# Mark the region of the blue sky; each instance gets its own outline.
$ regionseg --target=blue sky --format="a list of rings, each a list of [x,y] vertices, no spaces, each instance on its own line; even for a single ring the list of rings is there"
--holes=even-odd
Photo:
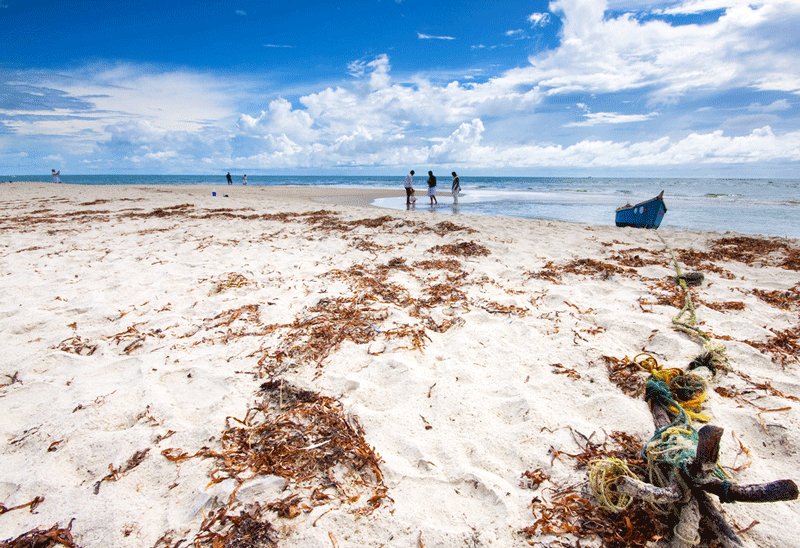
[[[0,0],[0,174],[47,173],[53,167],[65,173],[215,173],[229,170],[252,173],[392,173],[433,168],[485,174],[568,175],[647,175],[797,177],[800,158],[800,5],[797,0],[576,0],[488,2],[484,0],[214,1],[158,1]]]

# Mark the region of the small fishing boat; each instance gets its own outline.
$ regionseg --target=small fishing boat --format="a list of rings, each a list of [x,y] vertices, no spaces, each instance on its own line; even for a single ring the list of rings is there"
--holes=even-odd
[[[616,209],[616,216],[615,221],[617,227],[658,228],[667,210],[663,198],[663,189],[660,194],[654,198],[642,202],[635,205],[626,204]]]

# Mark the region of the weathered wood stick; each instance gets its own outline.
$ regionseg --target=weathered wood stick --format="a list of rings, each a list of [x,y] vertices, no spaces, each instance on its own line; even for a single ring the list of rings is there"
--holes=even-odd
[[[723,503],[732,502],[768,502],[794,500],[798,498],[798,488],[793,480],[780,480],[767,483],[743,485],[732,484],[726,489],[724,482],[717,480],[713,480],[697,487],[707,492],[718,496]]]
[[[620,493],[652,503],[674,503],[681,500],[683,496],[679,487],[675,484],[665,487],[658,487],[649,483],[644,482],[634,478],[623,476],[615,488]]]
[[[692,548],[700,543],[699,530],[699,526],[701,517],[697,501],[691,498],[688,503],[682,506],[678,523],[676,525],[673,530],[673,537],[670,548]]]
[[[712,471],[716,465],[719,455],[719,445],[725,429],[711,425],[706,425],[701,428],[698,433],[699,438],[694,461],[689,465],[689,471],[692,477],[697,477],[705,473]]]
[[[658,404],[651,402],[650,407],[651,413],[653,417],[654,423],[657,429],[668,427],[672,422],[670,418],[667,410],[662,406]]]
[[[730,546],[735,547],[744,545],[741,540],[733,529],[727,522],[719,510],[715,507],[706,493],[698,489],[693,489],[692,493],[698,504],[701,516],[704,520],[709,530],[716,535],[719,540],[723,542],[725,546]]]

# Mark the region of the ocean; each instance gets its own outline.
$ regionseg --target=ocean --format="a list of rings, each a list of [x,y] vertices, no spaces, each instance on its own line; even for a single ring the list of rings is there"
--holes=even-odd
[[[598,225],[614,225],[614,209],[626,203],[636,203],[653,197],[663,190],[668,211],[660,227],[667,228],[738,232],[800,238],[800,179],[620,178],[516,177],[471,177],[461,176],[462,193],[459,205],[454,207],[450,196],[439,196],[439,207],[430,208],[427,204],[425,177],[416,176],[417,211],[434,211],[444,214],[506,216],[579,222]],[[272,176],[248,175],[248,186],[278,185],[331,186],[373,188],[397,188],[399,197],[375,200],[375,205],[390,209],[406,209],[403,185],[404,173],[393,176]],[[61,175],[62,182],[69,184],[205,184],[226,185],[224,175]],[[0,176],[0,181],[17,180],[50,180],[49,176],[26,175],[12,177]],[[451,176],[444,174],[438,178],[440,192],[450,191]],[[241,177],[236,175],[234,184],[241,185]]]

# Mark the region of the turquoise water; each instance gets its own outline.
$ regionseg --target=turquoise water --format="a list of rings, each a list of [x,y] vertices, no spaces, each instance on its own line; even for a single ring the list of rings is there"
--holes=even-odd
[[[425,193],[425,178],[417,176],[414,183],[418,191],[417,211],[433,211],[449,214],[507,216],[570,221],[601,225],[614,225],[614,209],[627,202],[634,203],[651,198],[663,190],[668,211],[660,227],[750,233],[800,238],[800,179],[682,179],[660,178],[574,178],[552,177],[471,177],[461,176],[462,194],[459,206],[454,207],[450,196],[440,195],[438,207],[430,208]],[[406,209],[402,185],[404,173],[397,176],[270,176],[248,175],[248,186],[276,185],[333,186],[375,188],[397,188],[399,197],[376,200],[375,204],[385,208]],[[205,184],[226,185],[224,175],[62,175],[63,182],[69,184]],[[17,180],[50,180],[48,175],[30,175],[11,177],[0,175],[0,181]],[[444,175],[438,178],[440,193],[449,191],[451,177]],[[234,175],[234,184],[241,185],[241,177]]]

